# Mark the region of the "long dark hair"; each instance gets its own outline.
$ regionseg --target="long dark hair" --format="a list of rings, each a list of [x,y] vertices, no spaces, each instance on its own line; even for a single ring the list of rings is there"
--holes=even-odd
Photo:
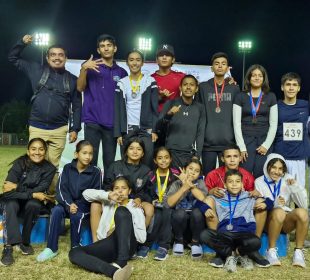
[[[251,90],[251,85],[250,80],[252,76],[252,72],[257,69],[261,71],[263,76],[263,80],[262,89],[263,93],[267,94],[270,90],[269,81],[266,69],[261,65],[257,64],[253,64],[255,65],[250,66],[247,71],[245,77],[244,85],[244,89],[246,92],[250,92]]]
[[[29,168],[31,164],[31,161],[27,153],[19,157],[9,164],[10,165],[14,164],[15,162],[20,161],[22,162],[22,169],[25,170]],[[27,150],[29,150],[31,146],[34,142],[40,142],[42,144],[45,151],[46,153],[47,149],[47,145],[45,141],[41,138],[37,137],[38,138],[33,138],[28,142],[27,146]],[[45,160],[46,159],[42,160],[45,161]]]
[[[125,141],[124,148],[124,160],[126,163],[128,159],[127,152],[127,151],[129,147],[132,143],[138,143],[141,147],[143,151],[143,154],[145,154],[145,145],[144,143],[140,138],[136,137],[132,137]],[[141,161],[142,160],[144,156],[142,156],[141,160],[140,158],[140,163]]]

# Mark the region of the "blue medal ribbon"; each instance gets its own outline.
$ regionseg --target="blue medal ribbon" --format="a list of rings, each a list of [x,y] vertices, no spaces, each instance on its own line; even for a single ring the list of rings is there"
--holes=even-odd
[[[229,192],[228,194],[229,204],[230,214],[229,221],[229,225],[232,225],[232,221],[236,208],[237,205],[239,201],[239,198],[240,194],[238,194],[236,198],[235,203],[233,210],[232,212],[232,205],[231,196]]]
[[[262,91],[261,91],[257,101],[255,105],[254,102],[253,97],[251,92],[249,93],[250,95],[250,101],[251,111],[253,119],[256,119],[256,115],[259,110],[261,104],[263,93]]]
[[[273,181],[268,181],[266,176],[264,176],[264,180],[268,187],[273,197],[274,202],[276,198],[279,195],[281,187],[282,181],[282,179],[280,179],[278,184],[277,184]],[[273,190],[272,191],[271,184],[274,184]]]

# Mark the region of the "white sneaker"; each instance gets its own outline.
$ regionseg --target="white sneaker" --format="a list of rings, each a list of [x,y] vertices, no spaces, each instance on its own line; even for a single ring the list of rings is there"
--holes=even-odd
[[[267,250],[266,255],[267,260],[270,262],[270,265],[275,266],[281,266],[281,263],[279,259],[278,258],[277,248],[269,248],[269,250]]]
[[[224,267],[227,271],[228,272],[235,272],[237,269],[237,257],[233,256],[228,256],[230,257],[227,257]]]
[[[252,270],[254,267],[252,260],[247,256],[246,255],[244,256],[239,256],[239,260],[242,268],[244,268],[246,270]]]
[[[304,254],[302,250],[303,249],[295,249],[294,252],[292,265],[295,266],[297,266],[305,268],[306,266]]]

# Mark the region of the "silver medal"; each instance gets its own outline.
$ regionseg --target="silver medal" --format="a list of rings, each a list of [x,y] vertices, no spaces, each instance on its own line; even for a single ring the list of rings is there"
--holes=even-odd
[[[233,225],[232,224],[228,224],[226,227],[227,230],[230,231],[233,229]]]
[[[221,108],[220,107],[216,107],[215,111],[216,113],[220,113],[221,112]]]

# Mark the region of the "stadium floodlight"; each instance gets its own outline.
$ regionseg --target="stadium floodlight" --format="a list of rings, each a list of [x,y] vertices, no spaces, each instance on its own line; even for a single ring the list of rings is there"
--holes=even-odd
[[[144,60],[146,60],[146,52],[148,52],[152,50],[152,38],[150,38],[140,37],[138,41],[138,49],[142,51],[144,55]]]
[[[244,85],[245,69],[245,55],[246,53],[250,53],[252,49],[252,41],[246,40],[242,41],[239,41],[238,44],[238,48],[240,53],[243,53],[243,67],[242,84],[242,89],[244,89]]]
[[[44,49],[49,45],[50,39],[50,34],[48,33],[42,33],[36,32],[33,36],[34,44],[39,47],[41,48],[41,63],[43,66],[44,58]]]

